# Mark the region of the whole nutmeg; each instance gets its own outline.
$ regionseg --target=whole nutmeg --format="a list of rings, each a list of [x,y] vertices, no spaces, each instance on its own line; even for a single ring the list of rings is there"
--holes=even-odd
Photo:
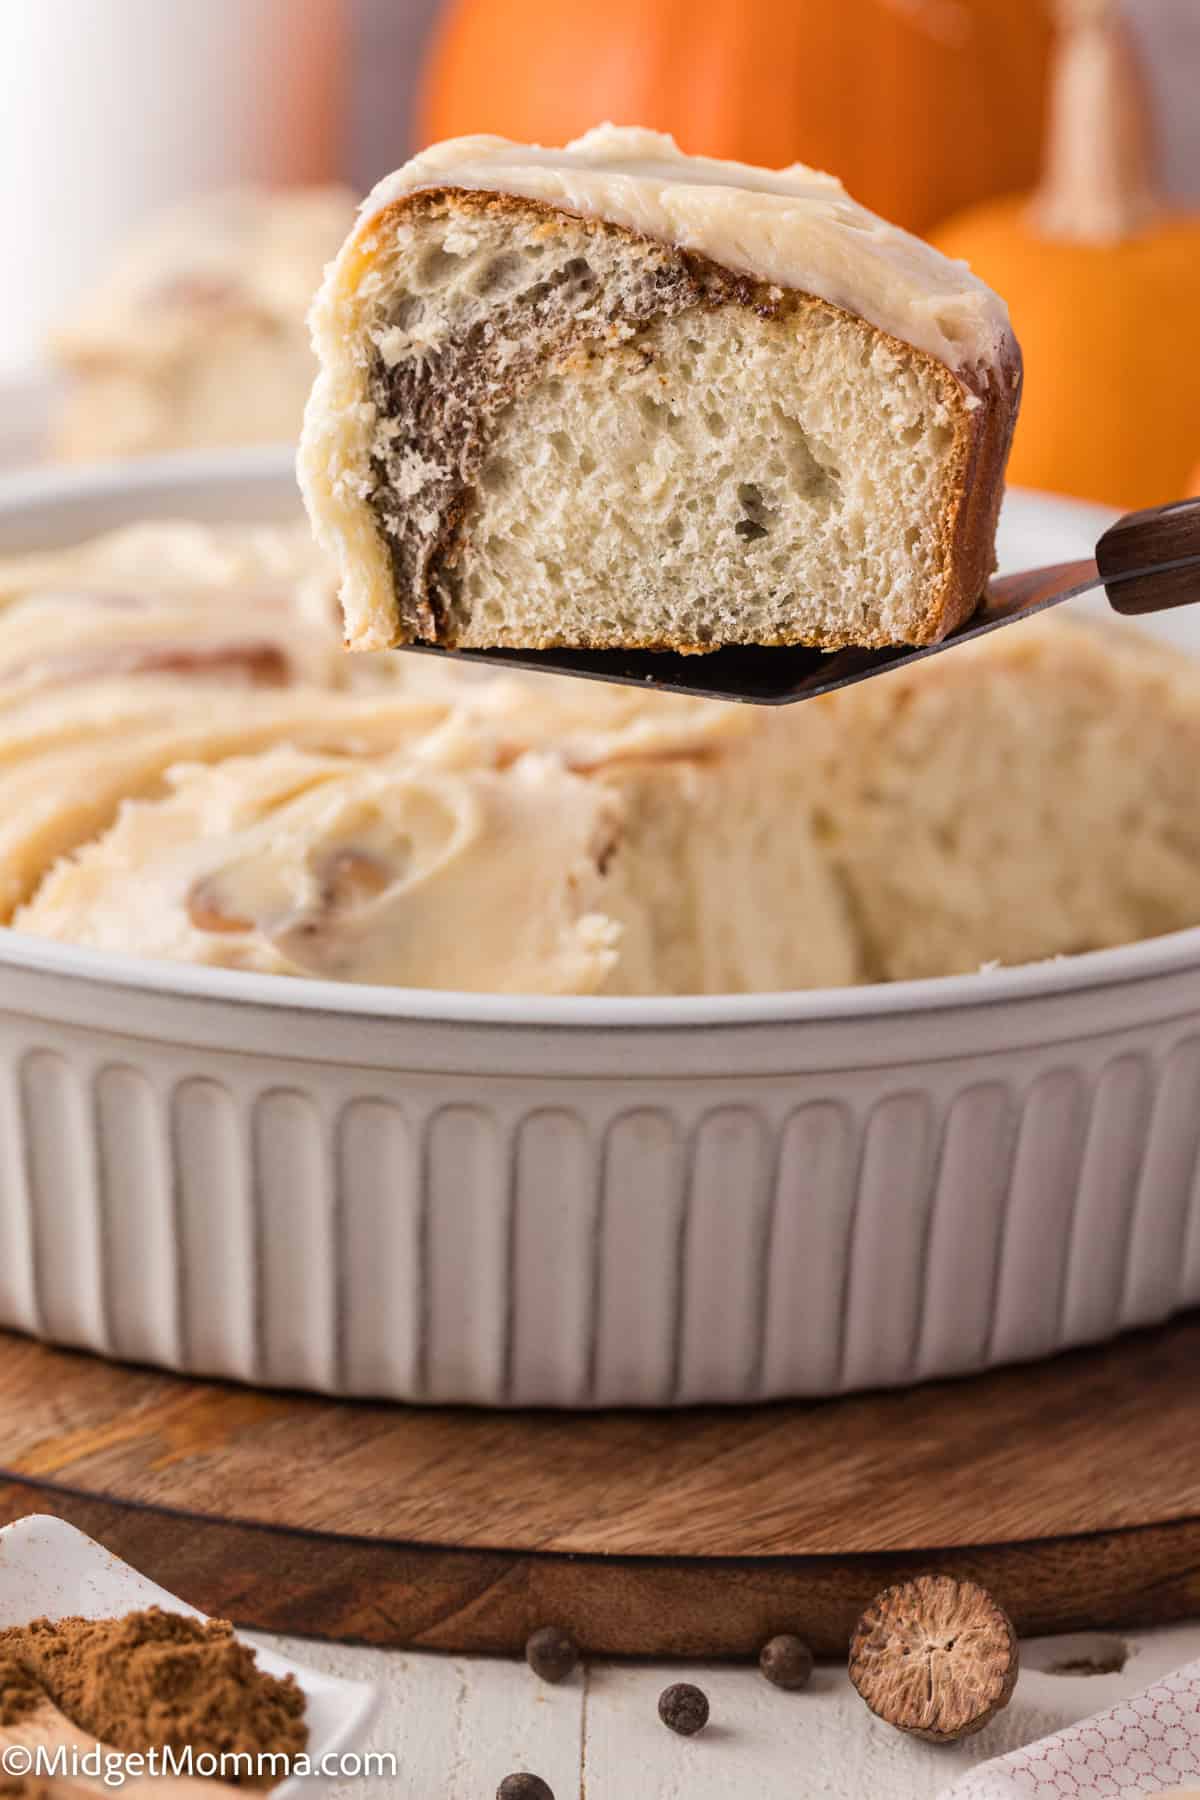
[[[526,1641],[525,1656],[528,1666],[541,1679],[550,1683],[559,1683],[568,1677],[577,1665],[579,1657],[578,1647],[568,1633],[552,1625],[535,1630]]]
[[[537,1775],[524,1772],[517,1772],[506,1776],[498,1788],[496,1800],[554,1800],[553,1792],[547,1783]]]
[[[668,1728],[681,1735],[691,1736],[702,1730],[709,1720],[709,1702],[704,1692],[693,1684],[677,1683],[667,1687],[659,1697],[658,1706],[659,1717]]]
[[[759,1659],[759,1666],[766,1679],[779,1688],[794,1691],[807,1687],[813,1673],[814,1659],[809,1646],[797,1635],[784,1633],[774,1636],[763,1646]]]
[[[974,1583],[934,1574],[889,1588],[874,1599],[858,1623],[850,1645],[849,1674],[853,1684],[872,1712],[900,1730],[934,1743],[950,1743],[979,1731],[1011,1698],[1018,1674],[1018,1643],[1011,1621],[987,1591]]]

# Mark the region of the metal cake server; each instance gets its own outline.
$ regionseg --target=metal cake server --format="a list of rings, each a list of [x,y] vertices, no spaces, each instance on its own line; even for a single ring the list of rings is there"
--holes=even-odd
[[[608,650],[451,650],[424,644],[405,647],[470,663],[508,666],[753,704],[776,705],[805,700],[947,651],[1103,585],[1113,610],[1131,617],[1200,601],[1200,497],[1128,514],[1109,527],[1097,542],[1095,558],[1022,572],[992,582],[979,608],[965,624],[939,642],[925,646],[829,651],[803,646],[725,648],[706,654]]]

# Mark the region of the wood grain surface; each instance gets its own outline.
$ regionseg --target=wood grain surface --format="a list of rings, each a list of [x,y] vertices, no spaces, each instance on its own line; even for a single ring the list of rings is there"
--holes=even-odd
[[[1191,1319],[1099,1349],[963,1382],[817,1404],[659,1414],[495,1414],[352,1404],[203,1383],[118,1366],[0,1334],[0,1522],[37,1509],[59,1513],[195,1604],[263,1629],[454,1650],[513,1650],[537,1623],[561,1621],[595,1652],[744,1654],[785,1624],[804,1631],[822,1652],[839,1651],[859,1610],[878,1588],[904,1572],[937,1567],[971,1573],[996,1591],[1025,1632],[1166,1622],[1200,1610],[1200,1321]]]

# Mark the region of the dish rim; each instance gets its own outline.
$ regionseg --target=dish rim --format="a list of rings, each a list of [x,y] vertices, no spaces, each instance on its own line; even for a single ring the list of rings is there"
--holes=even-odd
[[[1071,996],[1153,980],[1200,966],[1200,926],[1129,945],[1021,966],[902,982],[733,995],[621,996],[483,994],[460,990],[402,988],[198,966],[56,942],[8,928],[0,930],[0,966],[169,999],[175,998],[390,1023],[431,1022],[492,1028],[665,1029],[795,1025],[891,1018]]]

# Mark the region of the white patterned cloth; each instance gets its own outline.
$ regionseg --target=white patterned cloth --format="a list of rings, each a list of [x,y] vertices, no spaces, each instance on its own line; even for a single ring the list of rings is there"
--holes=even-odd
[[[1200,1663],[1192,1663],[1100,1714],[980,1766],[950,1790],[945,1800],[1135,1800],[1171,1789],[1200,1789]]]

